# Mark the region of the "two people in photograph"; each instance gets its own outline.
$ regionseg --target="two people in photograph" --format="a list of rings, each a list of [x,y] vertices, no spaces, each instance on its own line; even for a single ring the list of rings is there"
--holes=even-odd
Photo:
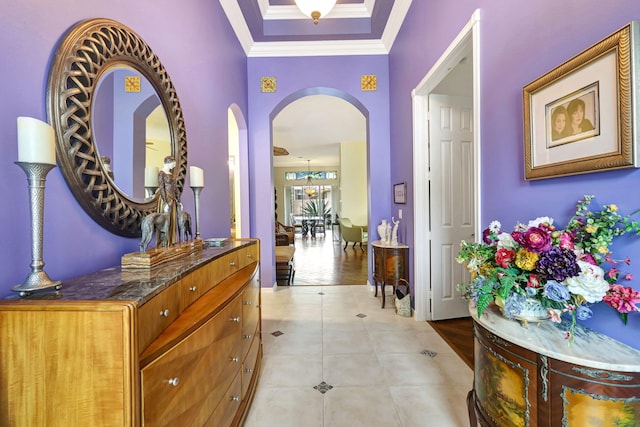
[[[594,127],[591,121],[585,117],[585,103],[582,99],[576,98],[569,102],[566,108],[563,106],[559,106],[553,109],[551,117],[552,133],[552,140],[558,140],[570,136],[593,130]]]

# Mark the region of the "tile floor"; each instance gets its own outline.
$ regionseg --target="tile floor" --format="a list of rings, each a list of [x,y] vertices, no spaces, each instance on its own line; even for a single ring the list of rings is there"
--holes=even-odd
[[[465,398],[472,385],[473,372],[426,322],[418,322],[395,314],[393,299],[389,294],[386,309],[380,309],[380,298],[375,298],[368,285],[326,286],[283,287],[262,290],[262,321],[264,354],[262,375],[244,427],[424,427],[435,426],[440,427],[469,426]]]

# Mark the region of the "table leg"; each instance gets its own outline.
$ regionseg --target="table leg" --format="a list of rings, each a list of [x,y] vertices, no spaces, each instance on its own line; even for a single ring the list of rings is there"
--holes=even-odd
[[[385,307],[385,282],[383,281],[381,285],[382,306],[381,307],[383,310]]]

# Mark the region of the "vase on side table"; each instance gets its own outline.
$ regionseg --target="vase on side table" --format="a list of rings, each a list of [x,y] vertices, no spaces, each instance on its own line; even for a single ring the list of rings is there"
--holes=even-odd
[[[499,307],[503,315],[508,318],[519,321],[525,328],[529,322],[541,322],[549,319],[549,315],[546,308],[542,306],[541,302],[534,298],[528,298],[524,297],[515,304],[511,305],[508,302],[505,307]]]
[[[388,227],[387,220],[383,219],[379,225],[377,226],[377,230],[380,237],[380,239],[383,243],[387,242],[389,237],[388,234]]]

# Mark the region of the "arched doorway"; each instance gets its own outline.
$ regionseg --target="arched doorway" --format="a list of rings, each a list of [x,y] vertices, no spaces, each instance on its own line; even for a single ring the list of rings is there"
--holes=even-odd
[[[283,149],[289,154],[273,156],[274,214],[276,221],[288,226],[296,226],[296,255],[298,260],[302,259],[302,251],[314,250],[313,254],[323,254],[322,269],[315,263],[296,262],[298,284],[313,284],[314,273],[323,275],[324,284],[341,284],[337,283],[327,283],[330,267],[327,263],[343,263],[342,257],[351,257],[354,262],[364,261],[364,272],[361,284],[366,284],[367,254],[358,253],[359,260],[350,252],[343,255],[338,227],[332,226],[338,216],[351,218],[356,224],[368,224],[367,145],[368,116],[346,94],[327,88],[311,91],[307,90],[284,99],[271,116],[271,138],[273,146],[280,147],[277,151],[280,155]],[[312,235],[301,228],[301,220],[311,213],[323,220],[323,227]],[[322,212],[317,212],[318,207],[322,207]]]
[[[229,183],[230,205],[230,234],[232,238],[245,238],[250,236],[249,188],[248,145],[246,122],[239,107],[235,103],[228,108],[228,121]]]

